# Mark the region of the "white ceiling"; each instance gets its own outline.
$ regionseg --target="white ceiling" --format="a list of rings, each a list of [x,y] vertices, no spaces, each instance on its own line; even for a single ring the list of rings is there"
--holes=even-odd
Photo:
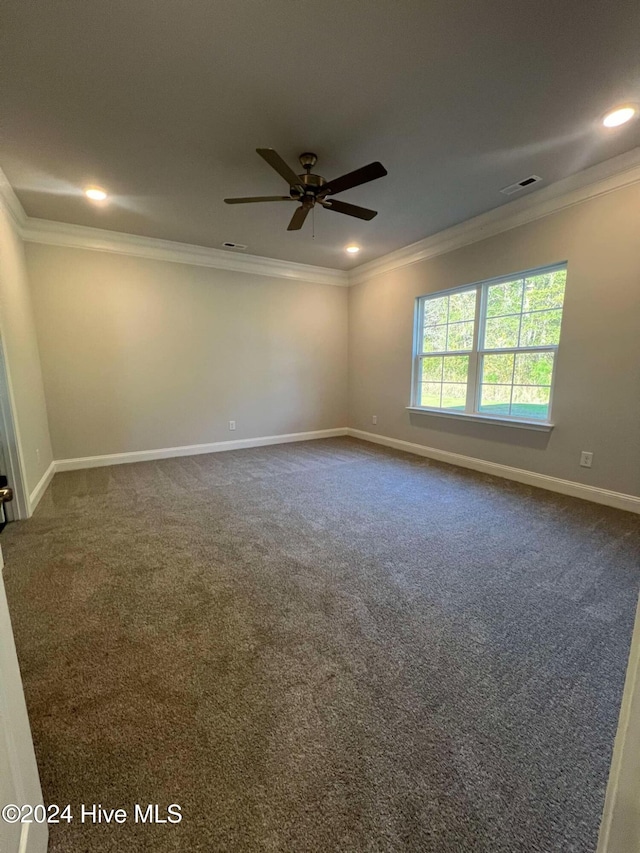
[[[4,68],[0,97],[0,163],[30,216],[219,248],[225,239],[246,244],[251,254],[344,269],[372,259],[508,201],[498,190],[533,173],[544,177],[542,186],[640,145],[640,121],[606,132],[598,121],[605,109],[625,100],[640,101],[640,4],[635,0],[536,0],[315,0],[68,0],[56,3],[33,0],[4,0],[0,50]],[[287,194],[286,184],[255,152],[256,147],[274,147],[293,167],[300,152],[312,150],[320,156],[315,171],[330,178],[380,159],[389,176],[338,196],[342,200],[378,209],[379,217],[368,223],[318,209],[313,240],[310,219],[301,232],[286,232],[293,204],[226,206],[226,196]],[[81,188],[91,182],[106,187],[113,197],[108,205],[98,208],[82,197]],[[349,241],[364,247],[355,260],[343,252]]]

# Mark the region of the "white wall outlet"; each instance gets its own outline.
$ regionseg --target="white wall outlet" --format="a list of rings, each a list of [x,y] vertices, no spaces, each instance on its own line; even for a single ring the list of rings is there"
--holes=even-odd
[[[377,415],[373,415],[372,418],[372,424],[375,425],[377,424]]]
[[[36,454],[36,460],[39,465],[40,461],[40,450],[37,448],[35,452]]]
[[[229,423],[229,430],[232,431],[236,430],[236,421],[234,420],[230,420]]]
[[[593,460],[593,452],[582,451],[580,457],[580,466],[582,467],[591,468]]]

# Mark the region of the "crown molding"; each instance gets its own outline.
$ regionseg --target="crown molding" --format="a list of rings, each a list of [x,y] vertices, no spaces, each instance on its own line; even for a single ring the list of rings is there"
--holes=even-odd
[[[0,205],[6,210],[20,234],[21,234],[27,219],[25,212],[20,202],[2,169],[0,169]]]
[[[537,190],[526,196],[513,201],[407,246],[389,253],[379,258],[351,269],[349,276],[350,285],[361,283],[375,276],[437,256],[496,235],[555,213],[572,206],[633,184],[640,182],[640,146],[624,154],[615,157]]]
[[[47,220],[27,216],[4,172],[0,168],[0,203],[8,212],[20,236],[27,242],[94,250],[150,259],[274,277],[297,281],[338,286],[349,286],[349,280],[347,271],[245,254],[237,254],[212,248]]]
[[[640,182],[640,147],[638,147],[487,212],[369,262],[346,271],[245,254],[236,254],[212,248],[28,217],[4,174],[0,168],[0,202],[9,213],[24,241],[109,252],[152,259],[322,284],[348,286],[360,283],[378,275],[422,261],[488,238],[621,188]]]
[[[348,274],[344,271],[246,254],[236,254],[212,248],[76,225],[28,217],[22,229],[22,236],[25,241],[60,246],[94,250],[151,259],[275,277],[306,282],[342,286],[349,286]]]

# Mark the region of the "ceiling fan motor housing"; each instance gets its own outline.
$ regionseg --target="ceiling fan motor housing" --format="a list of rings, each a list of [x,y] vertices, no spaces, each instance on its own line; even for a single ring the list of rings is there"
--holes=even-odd
[[[321,188],[327,181],[321,176],[314,174],[310,173],[306,173],[299,176],[302,184],[312,190],[316,190]]]
[[[300,186],[304,187],[304,194],[298,186],[290,186],[291,196],[296,199],[300,199],[304,196],[306,203],[311,204],[315,203],[317,191],[327,182],[322,176],[310,173],[310,169],[316,164],[318,157],[313,153],[308,152],[300,154],[299,158],[300,163],[306,171],[304,174],[298,175],[300,182]]]

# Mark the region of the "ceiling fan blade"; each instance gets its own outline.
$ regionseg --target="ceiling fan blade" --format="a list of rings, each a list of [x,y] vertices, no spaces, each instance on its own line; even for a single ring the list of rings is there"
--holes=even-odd
[[[285,179],[290,187],[302,187],[302,183],[300,178],[287,164],[274,149],[268,148],[259,148],[255,150],[267,163]]]
[[[291,201],[296,200],[288,196],[270,196],[266,197],[245,197],[224,199],[224,202],[228,204],[239,204],[261,202]]]
[[[288,226],[287,230],[291,231],[301,229],[309,212],[311,207],[307,205],[301,205],[294,213],[292,218]]]
[[[387,172],[380,162],[376,161],[333,180],[323,186],[320,195],[324,196],[328,194],[336,194],[387,175]]]
[[[377,211],[376,211],[359,206],[343,202],[339,200],[330,199],[321,201],[322,206],[330,210],[365,220],[370,220],[377,216]]]

